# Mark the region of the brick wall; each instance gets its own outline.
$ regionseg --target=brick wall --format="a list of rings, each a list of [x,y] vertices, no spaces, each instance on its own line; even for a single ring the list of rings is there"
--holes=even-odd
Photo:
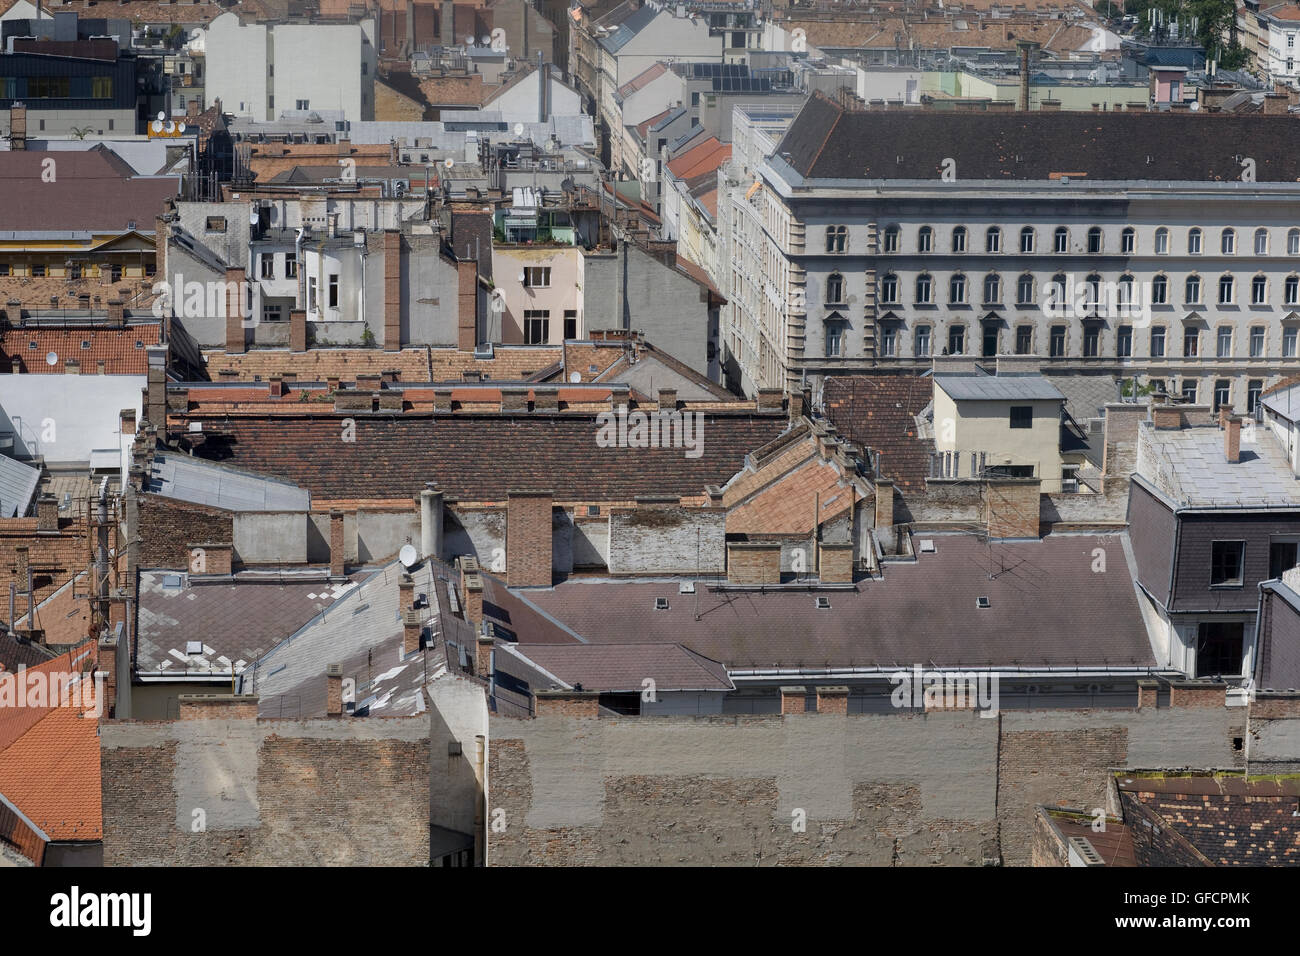
[[[196,541],[233,541],[233,513],[151,494],[140,494],[138,498],[138,535],[141,567],[185,570],[190,565],[189,544]]]
[[[508,497],[506,543],[506,564],[507,582],[510,587],[523,587],[534,586],[549,587],[552,583],[552,497],[550,492],[510,491]]]
[[[598,713],[598,693],[562,690],[556,691],[539,690],[535,692],[535,712],[539,716],[588,717],[595,718]]]
[[[774,584],[780,582],[781,568],[781,547],[779,543],[740,543],[734,542],[727,545],[727,581],[736,584]]]
[[[989,480],[984,483],[984,519],[987,525],[989,536],[993,538],[1037,538],[1040,534],[1040,482],[1036,480],[1009,479],[1005,480]]]

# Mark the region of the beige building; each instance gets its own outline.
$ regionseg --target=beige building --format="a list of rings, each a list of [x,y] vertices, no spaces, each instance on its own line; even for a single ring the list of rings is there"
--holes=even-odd
[[[583,334],[582,314],[584,257],[580,249],[571,245],[496,245],[493,250],[493,273],[495,286],[489,305],[488,319],[490,340],[508,344],[560,344],[566,339],[580,338]]]

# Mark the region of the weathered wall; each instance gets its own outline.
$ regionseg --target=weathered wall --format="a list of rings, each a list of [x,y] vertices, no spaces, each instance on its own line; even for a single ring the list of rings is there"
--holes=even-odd
[[[473,510],[448,508],[446,514],[444,528],[444,557],[448,559],[467,554],[476,556],[484,570],[500,572],[505,570],[505,544],[506,514],[504,508]]]
[[[721,573],[725,568],[725,510],[671,507],[616,510],[611,514],[609,537],[609,571],[615,574],[671,573]]]
[[[138,498],[138,527],[135,531],[135,537],[140,543],[139,565],[144,568],[187,569],[190,563],[188,543],[229,542],[233,540],[233,513],[151,494],[140,494]]]
[[[307,561],[307,526],[308,516],[306,512],[288,513],[249,512],[234,514],[233,527],[235,552],[244,564],[301,564]]]
[[[1005,712],[996,720],[965,713],[750,716],[728,717],[491,719],[489,812],[504,810],[505,831],[489,833],[489,864],[787,864],[978,865],[999,859],[1015,866],[1030,862],[1034,808],[1039,804],[1105,808],[1109,769],[1120,767],[1184,766],[1198,768],[1241,767],[1232,739],[1243,734],[1244,710],[1220,707],[1124,710]],[[792,829],[797,809],[806,811],[806,831]]]
[[[420,518],[414,507],[410,510],[398,512],[360,511],[357,515],[357,555],[359,561],[370,563],[381,562],[393,558],[404,544],[420,544]]]
[[[210,720],[104,723],[102,735],[104,865],[424,865],[428,864],[431,778],[429,714],[411,718],[288,721]]]

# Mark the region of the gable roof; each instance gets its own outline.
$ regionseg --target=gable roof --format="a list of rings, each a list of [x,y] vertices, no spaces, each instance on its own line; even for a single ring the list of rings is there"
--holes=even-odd
[[[932,401],[932,385],[929,376],[881,375],[830,376],[825,380],[823,399],[827,416],[843,437],[875,452],[879,474],[893,480],[903,492],[922,492],[929,472],[930,450],[928,443],[919,438],[916,418]]]
[[[179,195],[180,176],[134,177],[133,170],[109,149],[92,148],[82,151],[0,151],[0,191],[6,198],[0,206],[0,230],[27,231],[79,230],[123,231],[134,221],[138,229],[152,234],[155,218],[163,213],[166,201]],[[54,182],[43,181],[46,158],[56,161],[57,177]]]
[[[1003,113],[896,110],[850,111],[820,94],[814,94],[795,118],[775,152],[806,179],[865,180],[936,179],[946,158],[954,158],[962,180],[1048,181],[1066,175],[1089,180],[1233,182],[1241,177],[1241,155],[1250,155],[1256,162],[1256,180],[1262,184],[1300,181],[1300,155],[1294,148],[1296,129],[1293,117],[1136,111],[1111,112],[1043,111]]]
[[[27,374],[65,374],[65,363],[76,360],[83,374],[96,374],[99,360],[105,362],[104,374],[144,376],[148,371],[147,347],[162,344],[162,322],[150,322],[133,322],[120,328],[99,326],[78,328],[55,328],[30,325],[17,328],[9,328],[0,333],[0,367],[6,372],[10,371],[13,362],[17,360],[21,372]],[[56,357],[53,365],[48,362],[50,352]]]

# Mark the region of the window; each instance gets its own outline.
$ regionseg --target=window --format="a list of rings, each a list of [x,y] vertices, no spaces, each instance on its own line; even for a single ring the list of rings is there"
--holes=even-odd
[[[1155,233],[1155,241],[1154,246],[1156,254],[1168,254],[1169,244],[1169,229],[1160,226]]]
[[[1021,229],[1020,238],[1020,253],[1027,254],[1033,253],[1035,236],[1034,230],[1030,227],[1025,227]]]
[[[1135,241],[1136,231],[1131,227],[1125,227],[1121,234],[1121,253],[1126,254],[1132,254],[1135,250]]]
[[[1054,252],[1060,254],[1068,252],[1069,238],[1069,233],[1067,227],[1057,227],[1054,232]]]
[[[827,278],[826,289],[826,304],[836,304],[843,303],[844,284],[844,280],[842,275],[838,273],[833,273]]]
[[[306,110],[310,109],[309,104],[309,100],[305,99],[297,99],[296,102],[296,110]]]
[[[68,269],[68,277],[74,280],[78,280],[82,278],[82,264],[75,262],[69,264]]]
[[[1198,396],[1198,382],[1193,379],[1183,379],[1181,391],[1184,401],[1190,404],[1196,404]]]
[[[277,322],[283,320],[282,306],[278,304],[263,304],[262,319],[267,322]]]
[[[1229,380],[1220,379],[1215,381],[1213,401],[1213,411],[1217,413],[1220,409],[1225,408],[1231,409],[1231,388]]]
[[[1284,286],[1284,299],[1286,305],[1295,305],[1300,304],[1300,277],[1294,276],[1290,276],[1286,278]]]
[[[1151,304],[1156,305],[1163,305],[1168,303],[1168,281],[1166,276],[1162,274],[1158,274],[1152,279],[1151,300]]]
[[[226,219],[223,217],[207,217],[205,224],[206,233],[224,233],[226,230]]]
[[[576,339],[578,337],[577,328],[577,310],[564,310],[564,328],[563,333],[566,340]]]
[[[1087,237],[1087,250],[1089,254],[1100,254],[1102,251],[1103,241],[1102,230],[1098,227],[1093,227],[1089,229]]]
[[[881,338],[880,342],[881,346],[880,352],[883,357],[894,357],[897,353],[897,326],[893,323],[884,323],[881,327]]]
[[[1118,306],[1124,309],[1127,309],[1134,305],[1133,291],[1135,284],[1134,276],[1128,274],[1121,276],[1118,284],[1116,298]]]
[[[883,251],[886,253],[895,253],[899,251],[900,229],[897,225],[892,225],[885,228],[883,239]]]
[[[317,298],[317,281],[315,276],[307,276],[307,311],[315,311]]]
[[[962,253],[966,252],[966,247],[967,231],[965,227],[958,226],[953,229],[952,236],[952,252],[957,253]],[[1297,235],[1297,241],[1300,242],[1300,235]]]
[[[1184,332],[1184,346],[1183,351],[1184,357],[1197,357],[1199,349],[1199,331],[1195,328],[1186,328]]]
[[[1029,325],[1021,325],[1016,328],[1015,350],[1016,354],[1030,354],[1032,350],[1032,337],[1033,327]]]
[[[33,263],[30,268],[30,275],[33,277],[46,277],[46,265],[42,263]]]
[[[923,273],[917,276],[915,286],[915,303],[922,305],[930,304],[932,301],[932,286],[931,275]]]
[[[549,343],[549,310],[524,310],[524,343],[529,345],[544,344]]]
[[[917,251],[921,253],[928,253],[932,251],[933,229],[928,226],[924,226],[918,231]]]
[[[1034,303],[1035,284],[1034,277],[1030,274],[1024,274],[1019,277],[1017,284],[1017,303],[1021,305],[1028,305]]]
[[[296,256],[296,252],[292,253],[286,253],[285,258],[285,278],[296,278],[298,274],[298,265]]]
[[[1267,279],[1263,276],[1256,276],[1252,278],[1251,291],[1251,301],[1252,305],[1263,305],[1267,304]]]
[[[986,234],[986,252],[991,253],[999,253],[1001,250],[1001,231],[999,227],[994,226],[987,229]]]
[[[1297,566],[1298,552],[1298,546],[1296,541],[1272,541],[1270,545],[1270,561],[1269,580],[1281,579],[1282,573]]]
[[[339,278],[338,274],[332,274],[328,276],[328,295],[327,304],[328,308],[335,309],[339,308]]]
[[[931,328],[927,325],[922,325],[916,327],[915,334],[915,354],[919,357],[929,356],[931,353]]]
[[[121,282],[123,275],[123,267],[119,264],[112,264],[109,269],[110,273],[110,281],[114,283]]]
[[[264,253],[260,257],[260,277],[263,279],[274,279],[274,254]]]
[[[1132,326],[1124,325],[1117,328],[1116,343],[1116,352],[1118,358],[1132,358],[1133,331]]]
[[[1266,333],[1265,327],[1261,326],[1252,326],[1249,331],[1249,354],[1251,358],[1258,358],[1263,357],[1265,353]]]
[[[949,328],[948,333],[948,341],[947,354],[956,355],[963,354],[965,349],[965,327],[960,325],[956,325]]]
[[[843,327],[840,322],[831,322],[826,324],[825,333],[825,357],[838,357],[842,355]]]
[[[1188,238],[1188,254],[1201,254],[1201,249],[1202,231],[1198,228],[1194,228],[1189,231]]]
[[[1261,228],[1255,231],[1254,238],[1254,252],[1256,256],[1264,256],[1268,254],[1268,230]]]
[[[826,253],[845,253],[847,238],[847,227],[843,226],[829,226],[826,230]]]
[[[0,277],[5,277],[10,276],[11,273],[9,264],[6,262],[4,263],[0,263]]]
[[[1243,570],[1245,541],[1213,541],[1211,548],[1211,586],[1240,586],[1243,582],[1242,574]]]
[[[1027,429],[1032,428],[1033,422],[1033,406],[1010,406],[1010,414],[1009,427],[1013,429]]]
[[[1166,333],[1164,327],[1152,327],[1151,333],[1150,352],[1151,358],[1163,358],[1165,355],[1165,347]]]
[[[1235,230],[1226,227],[1221,234],[1221,252],[1225,255],[1235,255]]]
[[[1287,242],[1287,254],[1293,256],[1300,255],[1300,229],[1292,229],[1288,231]]]
[[[966,301],[966,277],[961,273],[953,275],[950,279],[949,300],[951,304],[964,304]]]
[[[1091,274],[1086,277],[1084,290],[1085,296],[1084,302],[1086,313],[1096,316],[1101,298],[1101,277],[1096,274]]]
[[[1213,677],[1225,675],[1238,675],[1242,672],[1244,628],[1244,622],[1201,622],[1198,627],[1196,673],[1197,677]]]
[[[892,273],[888,273],[882,277],[880,284],[880,298],[882,303],[889,304],[897,304],[899,300],[898,297],[898,279],[896,275]]]
[[[1234,278],[1230,275],[1223,275],[1219,281],[1218,302],[1221,304],[1231,304],[1234,300]]]
[[[1187,278],[1185,285],[1185,303],[1190,304],[1199,304],[1201,301],[1201,285],[1199,276],[1192,275]]]
[[[1217,331],[1216,352],[1216,357],[1223,358],[1231,357],[1232,353],[1232,345],[1233,331],[1231,326],[1220,326]]]
[[[551,267],[526,267],[523,271],[524,279],[523,286],[526,288],[546,288],[550,286],[551,274]]]
[[[1098,325],[1091,323],[1084,327],[1083,334],[1083,357],[1092,358],[1098,357],[1099,353],[1100,337],[1100,329]]]
[[[1064,357],[1066,345],[1066,327],[1062,325],[1055,325],[1050,328],[1050,343],[1049,356],[1053,358],[1059,358]]]
[[[1262,392],[1263,384],[1263,380],[1250,380],[1248,383],[1247,406],[1247,412],[1253,416],[1257,411]]]
[[[988,274],[984,280],[984,296],[983,303],[991,305],[1001,303],[1001,282],[1000,277],[996,274]]]
[[[1297,330],[1295,327],[1283,328],[1282,339],[1282,356],[1289,358],[1296,357],[1297,353]]]

